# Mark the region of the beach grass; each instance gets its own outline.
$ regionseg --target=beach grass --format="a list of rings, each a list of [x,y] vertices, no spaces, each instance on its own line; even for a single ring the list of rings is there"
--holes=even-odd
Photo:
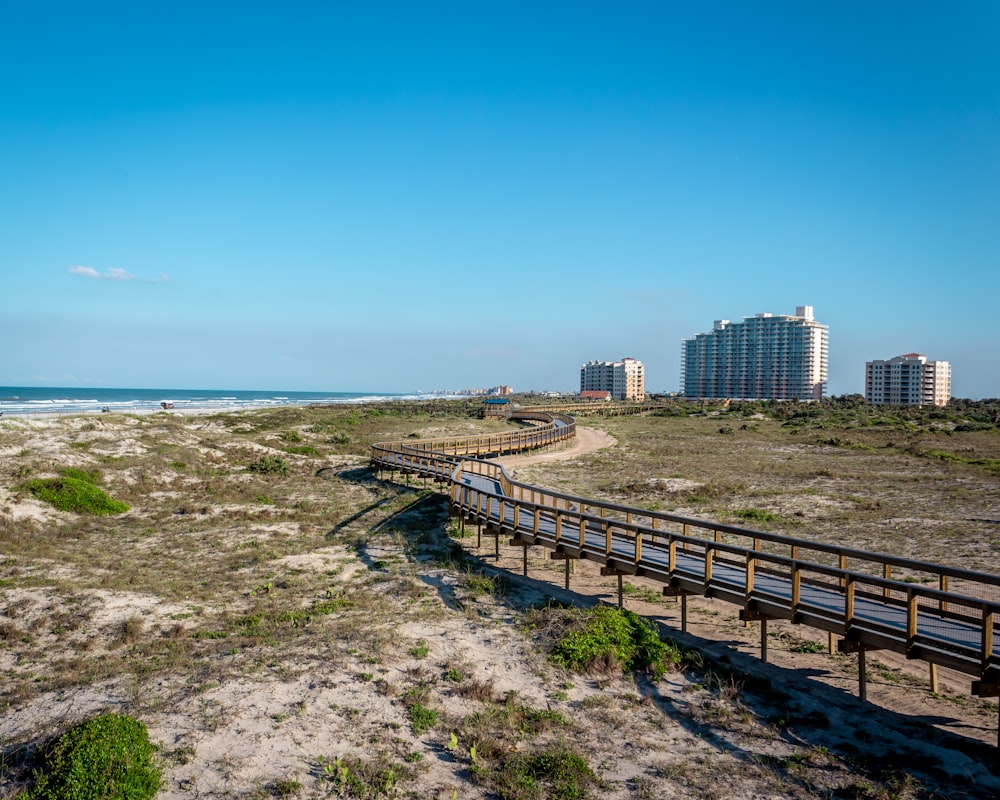
[[[881,762],[857,763],[813,713],[772,693],[747,693],[753,681],[687,657],[674,679],[688,687],[674,700],[658,699],[657,674],[633,673],[624,656],[616,670],[578,674],[548,658],[570,623],[529,624],[556,592],[524,587],[458,534],[445,497],[428,486],[380,479],[366,464],[372,441],[503,431],[507,422],[477,419],[469,403],[273,409],[209,415],[109,415],[0,423],[0,568],[0,725],[6,737],[0,797],[29,785],[43,746],[81,718],[114,708],[146,721],[165,755],[166,794],[185,797],[197,785],[228,786],[235,796],[281,796],[390,786],[401,797],[491,797],[510,781],[534,780],[551,792],[568,764],[593,771],[577,789],[610,797],[659,796],[685,784],[712,792],[713,776],[746,763],[704,743],[728,741],[727,749],[773,755],[773,736],[782,740],[781,761],[750,761],[742,790],[778,796],[791,784],[844,793],[861,784],[889,792]],[[578,494],[729,520],[750,526],[990,568],[997,555],[1000,487],[986,460],[1000,457],[995,431],[793,429],[776,420],[663,415],[584,420],[618,439],[614,448],[519,469],[519,477]],[[69,477],[99,486],[128,510],[107,516],[60,509],[24,488],[26,481]],[[302,769],[300,752],[270,765],[241,760],[224,735],[251,727],[309,744],[312,767]],[[612,779],[623,715],[649,743],[634,773]],[[770,720],[779,718],[803,740],[793,746]],[[805,640],[787,639],[788,648],[819,659]],[[833,748],[828,759],[809,761],[818,746]],[[629,601],[643,602],[645,589],[636,584]],[[926,455],[939,451],[959,454],[961,461]],[[255,698],[251,715],[241,703],[243,695]],[[961,713],[981,714],[973,701]],[[675,709],[691,706],[690,721]]]

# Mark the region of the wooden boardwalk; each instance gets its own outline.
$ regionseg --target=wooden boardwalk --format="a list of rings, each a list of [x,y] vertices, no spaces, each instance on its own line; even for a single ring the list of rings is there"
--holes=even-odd
[[[840,650],[859,654],[859,693],[865,698],[865,652],[881,648],[931,664],[932,687],[936,682],[936,666],[941,665],[972,676],[971,693],[985,697],[1000,697],[1000,576],[801,539],[564,494],[513,480],[491,457],[560,442],[575,435],[575,420],[559,413],[513,413],[514,418],[533,423],[531,427],[503,434],[377,444],[372,447],[372,465],[378,469],[414,473],[448,485],[453,511],[483,532],[523,548],[525,573],[529,546],[549,548],[552,557],[567,560],[566,579],[568,588],[570,559],[586,559],[600,564],[604,575],[618,576],[620,601],[622,575],[641,575],[662,584],[664,594],[682,598],[682,628],[686,628],[686,598],[691,595],[713,597],[739,606],[742,620],[761,622],[761,656],[766,660],[767,620],[786,619],[840,636]]]

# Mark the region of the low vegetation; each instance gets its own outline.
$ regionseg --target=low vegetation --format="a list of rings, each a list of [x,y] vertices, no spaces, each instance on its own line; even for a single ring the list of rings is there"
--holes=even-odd
[[[44,762],[34,786],[23,795],[24,800],[148,800],[156,795],[161,785],[162,770],[155,762],[153,745],[149,741],[147,729],[143,723],[128,716],[113,714],[103,714],[76,725],[56,740],[45,755]]]
[[[543,629],[554,638],[546,646],[554,662],[570,669],[588,672],[642,671],[658,679],[670,668],[677,668],[682,662],[681,652],[675,645],[661,640],[653,624],[633,612],[605,606],[598,606],[590,609],[552,608],[537,612],[530,618],[536,630]]]
[[[502,800],[535,800],[539,798],[550,798],[554,800],[584,800],[592,796],[593,789],[599,786],[599,781],[585,758],[562,744],[548,746],[535,753],[508,753],[492,767],[476,764],[471,767],[471,774],[476,782],[489,788]]]
[[[281,457],[272,455],[266,455],[260,457],[254,461],[248,466],[248,470],[253,473],[268,475],[276,475],[283,476],[289,474],[289,466],[286,460]]]
[[[97,515],[117,515],[128,511],[129,507],[126,503],[112,499],[108,494],[96,485],[97,475],[79,469],[67,468],[62,470],[59,477],[34,479],[22,483],[22,488],[40,500],[49,503],[59,510],[63,511]]]
[[[124,714],[148,728],[154,745],[143,786],[162,783],[171,796],[403,798],[625,798],[688,796],[911,798],[996,796],[1000,781],[989,773],[993,751],[966,744],[953,769],[925,757],[958,746],[903,715],[884,714],[872,705],[863,720],[814,698],[679,647],[638,615],[603,606],[587,610],[562,605],[563,566],[531,552],[530,582],[520,580],[522,552],[466,531],[464,538],[433,483],[373,472],[367,465],[371,441],[505,431],[510,423],[475,418],[476,404],[440,402],[363,407],[291,408],[206,416],[153,415],[1,422],[0,509],[0,798],[69,797],[48,747],[74,721]],[[560,490],[882,549],[994,569],[1000,541],[1000,485],[987,460],[1000,458],[1000,437],[978,408],[949,418],[832,406],[818,415],[803,406],[677,404],[654,415],[584,421],[613,433],[619,446],[561,462],[525,466],[518,475]],[[101,518],[40,503],[27,482],[52,476],[84,483],[131,508]],[[932,712],[995,737],[996,706],[983,709],[966,695]],[[823,674],[847,670],[851,664],[773,626],[772,650],[818,660]],[[623,585],[627,604],[669,621],[678,607],[638,576]],[[707,619],[723,637],[757,646],[757,631],[691,601],[691,626]],[[572,588],[610,596],[610,580],[581,562]],[[267,740],[267,756],[218,742],[250,741]],[[872,675],[892,683],[888,669]]]

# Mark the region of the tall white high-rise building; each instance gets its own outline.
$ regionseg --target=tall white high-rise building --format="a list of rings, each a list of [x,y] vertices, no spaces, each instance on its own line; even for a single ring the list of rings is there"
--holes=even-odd
[[[645,400],[644,383],[644,367],[642,362],[627,356],[620,361],[590,361],[581,366],[580,391],[608,391],[615,399],[641,401]]]
[[[828,375],[828,327],[813,320],[813,306],[798,306],[795,315],[776,315],[760,313],[736,323],[725,320],[716,320],[712,331],[684,340],[682,355],[682,394],[688,398],[716,398],[817,401],[825,395]]]
[[[951,396],[951,365],[944,361],[928,361],[925,355],[911,353],[884,360],[866,361],[865,396],[867,402],[875,404],[931,405],[946,406]]]

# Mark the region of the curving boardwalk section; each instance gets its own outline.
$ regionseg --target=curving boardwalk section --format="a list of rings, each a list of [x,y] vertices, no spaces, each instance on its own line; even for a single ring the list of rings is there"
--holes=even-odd
[[[718,598],[740,607],[742,619],[762,621],[762,657],[766,658],[766,620],[786,619],[839,635],[841,651],[859,653],[860,692],[864,698],[864,655],[867,650],[885,649],[973,676],[973,694],[1000,697],[1000,576],[848,548],[573,496],[516,481],[489,458],[556,443],[575,436],[575,420],[559,413],[513,413],[512,419],[533,423],[530,427],[504,434],[373,444],[371,462],[376,469],[413,473],[448,484],[453,511],[488,534],[525,548],[536,546],[548,548],[554,558],[591,560],[601,565],[603,574],[622,576],[640,575],[662,583],[664,594],[682,597],[682,627],[686,627],[686,596],[695,595]]]

